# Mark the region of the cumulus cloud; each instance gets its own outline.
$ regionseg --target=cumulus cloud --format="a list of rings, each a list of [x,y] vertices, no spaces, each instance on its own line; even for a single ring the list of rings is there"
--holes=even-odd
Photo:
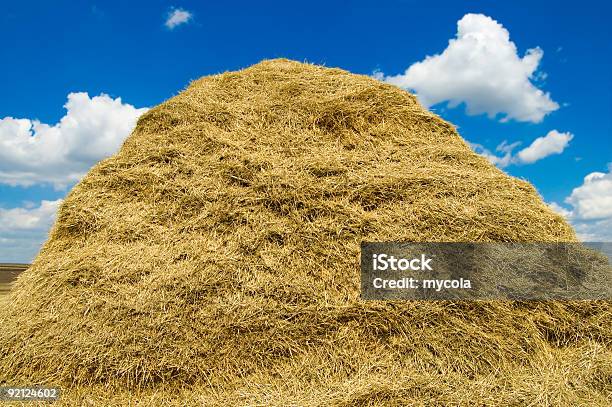
[[[574,136],[568,132],[560,132],[556,130],[551,130],[547,135],[537,138],[527,147],[515,153],[512,151],[522,143],[516,142],[509,144],[504,141],[496,147],[496,152],[503,154],[499,155],[494,153],[479,144],[471,143],[471,146],[477,153],[482,155],[495,165],[504,168],[512,164],[531,164],[549,156],[562,153],[567,147]]]
[[[547,205],[555,212],[564,217],[569,219],[571,217],[572,213],[571,211],[565,208],[554,202],[551,203]]]
[[[193,19],[193,14],[186,10],[180,8],[176,8],[171,10],[168,14],[165,23],[165,25],[168,29],[172,30],[178,26],[187,23]]]
[[[612,242],[612,218],[603,218],[605,219],[587,221],[581,220],[570,219],[570,222],[574,228],[580,240],[587,242]]]
[[[570,208],[564,207],[554,202],[550,204],[551,208],[569,220],[575,228],[582,240],[589,241],[607,241],[612,242],[612,162],[608,166],[608,172],[594,172],[587,175],[583,180],[583,184],[573,189],[571,194],[564,201]]]
[[[57,200],[53,201],[43,200],[38,206],[26,204],[22,207],[12,208],[8,209],[0,208],[0,260],[4,262],[30,262],[35,256],[46,239],[49,230],[55,218],[57,210],[62,200]]]
[[[542,91],[533,83],[546,77],[545,73],[537,70],[544,53],[539,47],[528,49],[522,57],[518,54],[517,47],[510,39],[510,34],[501,24],[489,17],[481,14],[466,14],[458,23],[456,38],[450,40],[448,46],[442,53],[426,57],[423,61],[412,64],[402,75],[388,76],[381,72],[375,72],[374,77],[403,88],[414,90],[422,104],[428,107],[446,101],[451,108],[465,103],[467,113],[471,115],[486,114],[492,118],[501,115],[501,120],[506,121],[511,119],[527,122],[540,122],[549,113],[559,108],[558,104],[552,100],[549,94]]]
[[[556,130],[551,130],[546,136],[540,137],[533,141],[530,146],[518,152],[516,159],[521,163],[529,164],[551,155],[562,153],[574,136],[570,132],[561,133]]]
[[[608,217],[612,218],[612,164],[610,164],[607,173],[598,172],[594,172],[586,176],[582,185],[574,189],[571,194],[565,201],[573,207],[575,216],[584,219],[599,219]]]
[[[69,94],[67,102],[64,106],[68,112],[58,123],[51,125],[34,120],[9,117],[0,120],[0,183],[16,186],[27,186],[44,183],[62,187],[79,180],[90,167],[98,161],[113,154],[133,129],[139,116],[147,110],[123,103],[120,98],[114,99],[104,94],[92,97],[82,92]]]

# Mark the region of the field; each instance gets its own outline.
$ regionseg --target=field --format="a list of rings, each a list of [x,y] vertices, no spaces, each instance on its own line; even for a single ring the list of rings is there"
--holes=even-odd
[[[0,298],[6,296],[10,290],[12,283],[19,274],[30,266],[27,264],[14,264],[0,263]]]

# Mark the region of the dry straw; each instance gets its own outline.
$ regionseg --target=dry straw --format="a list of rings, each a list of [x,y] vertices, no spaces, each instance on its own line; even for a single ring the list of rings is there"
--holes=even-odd
[[[573,229],[546,206],[529,183],[508,176],[471,151],[452,126],[419,105],[414,95],[366,76],[285,60],[268,60],[241,71],[205,77],[192,83],[185,91],[144,114],[118,154],[97,164],[65,199],[50,237],[30,269],[20,276],[6,307],[0,311],[0,383],[62,384],[65,405],[348,405],[609,405],[612,392],[611,313],[610,302],[363,302],[359,300],[359,250],[361,241],[575,241]]]

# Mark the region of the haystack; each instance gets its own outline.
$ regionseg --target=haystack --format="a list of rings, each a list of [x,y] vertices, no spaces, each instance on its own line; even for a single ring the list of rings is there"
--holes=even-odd
[[[366,302],[359,299],[359,250],[361,241],[575,241],[574,231],[563,219],[549,210],[529,183],[506,175],[472,151],[452,126],[421,106],[413,95],[387,84],[342,70],[283,60],[268,60],[241,71],[210,76],[194,81],[185,91],[147,112],[116,155],[97,164],[64,200],[49,238],[31,268],[20,276],[6,308],[0,311],[0,381],[4,383],[61,385],[64,404],[123,405],[316,405],[609,405],[612,392],[612,311],[609,302]]]

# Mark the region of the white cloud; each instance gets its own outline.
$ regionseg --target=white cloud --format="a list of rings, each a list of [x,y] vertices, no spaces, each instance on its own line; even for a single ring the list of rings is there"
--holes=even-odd
[[[561,133],[556,130],[551,130],[546,136],[540,137],[533,141],[530,146],[522,150],[517,154],[517,158],[520,163],[530,164],[551,155],[562,153],[574,136],[570,132]]]
[[[38,206],[34,206],[30,203],[27,203],[22,207],[8,209],[0,208],[0,262],[30,262],[38,252],[43,242],[46,240],[48,232],[55,218],[57,210],[62,200],[51,201],[43,200]]]
[[[554,202],[551,203],[547,205],[555,212],[564,217],[569,219],[571,217],[572,213],[571,211],[561,206]]]
[[[491,162],[493,164],[501,168],[505,168],[512,163],[512,159],[513,157],[511,151],[501,151],[506,153],[502,156],[499,156],[489,150],[483,146],[479,144],[473,143],[468,142],[471,147],[476,153],[481,155]],[[496,151],[500,151],[500,148],[508,147],[504,142],[497,147]],[[518,143],[514,143],[510,145],[512,148]]]
[[[190,12],[180,8],[171,10],[168,14],[165,23],[166,27],[171,30],[175,28],[180,25],[187,23],[193,19],[193,14]]]
[[[574,208],[574,216],[584,219],[591,219],[612,218],[612,172],[611,174],[612,166],[611,164],[607,173],[598,172],[594,172],[586,176],[582,185],[574,189],[571,194],[565,201]]]
[[[26,230],[41,230],[45,231],[50,227],[55,215],[57,209],[62,200],[53,201],[43,200],[38,207],[33,207],[31,203],[27,203],[22,207],[7,209],[0,208],[0,232],[6,232]]]
[[[547,135],[537,138],[527,147],[514,154],[512,151],[522,143],[516,142],[509,144],[504,140],[495,150],[504,154],[500,156],[495,154],[479,144],[469,143],[475,152],[483,156],[495,165],[504,168],[512,164],[531,164],[549,156],[562,153],[567,147],[574,136],[568,132],[560,132],[556,130],[551,130]]]
[[[519,56],[516,46],[510,39],[509,33],[501,24],[489,17],[481,14],[466,14],[458,23],[457,37],[450,40],[447,48],[440,54],[426,57],[423,61],[415,63],[408,67],[404,74],[393,76],[386,76],[381,72],[375,72],[374,77],[398,86],[416,91],[419,100],[427,107],[446,101],[453,108],[465,102],[467,113],[471,115],[486,114],[492,118],[502,115],[502,121],[513,119],[518,121],[539,122],[549,113],[559,108],[558,104],[552,100],[549,94],[542,91],[531,81],[544,80],[546,74],[537,70],[544,53],[539,47],[528,49],[523,57]]]
[[[133,129],[139,116],[145,112],[146,108],[138,109],[131,105],[122,103],[121,98],[114,99],[104,94],[90,98],[87,93],[69,93],[66,105],[67,113],[58,123],[51,125],[42,123],[36,120],[7,117],[0,119],[0,184],[29,186],[41,183],[53,184],[57,187],[63,187],[80,179],[96,162],[113,154]]]
[[[612,242],[612,218],[606,218],[599,220],[586,221],[584,220],[570,220],[580,240],[587,242]]]
[[[554,203],[549,204],[555,211],[565,217],[572,223],[582,240],[589,241],[607,241],[612,242],[612,163],[609,163],[607,173],[599,172],[593,172],[585,177],[582,185],[573,189],[572,193],[565,199],[565,203],[571,206],[571,210]]]

